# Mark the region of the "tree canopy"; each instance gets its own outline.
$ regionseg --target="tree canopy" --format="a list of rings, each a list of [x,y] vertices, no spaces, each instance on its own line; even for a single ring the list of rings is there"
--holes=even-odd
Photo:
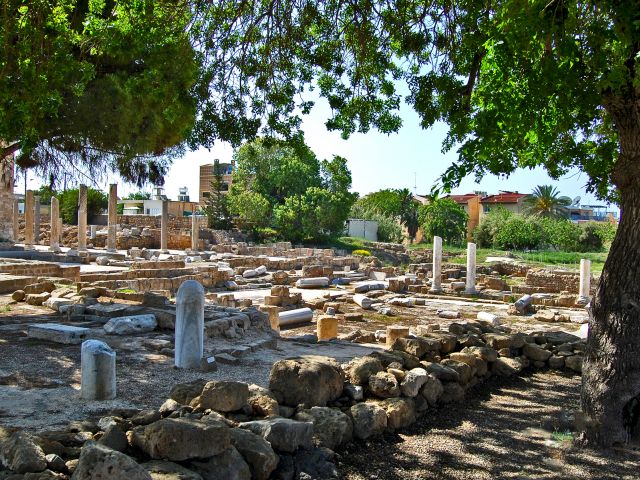
[[[524,211],[529,215],[540,217],[555,218],[566,218],[570,215],[568,207],[572,204],[572,200],[568,197],[564,196],[559,196],[558,190],[554,187],[550,185],[539,185],[533,190],[532,194],[524,198]]]

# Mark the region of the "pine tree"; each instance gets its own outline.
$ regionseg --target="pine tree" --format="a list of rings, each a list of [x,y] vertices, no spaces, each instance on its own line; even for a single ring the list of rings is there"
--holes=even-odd
[[[226,230],[230,229],[232,225],[225,191],[225,186],[219,160],[217,158],[214,162],[214,178],[211,183],[210,188],[210,193],[209,197],[206,201],[205,212],[208,217],[208,224],[209,228],[221,230]]]

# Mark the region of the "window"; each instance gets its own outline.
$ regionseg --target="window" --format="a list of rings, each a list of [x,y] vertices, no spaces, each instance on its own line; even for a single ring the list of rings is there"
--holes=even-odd
[[[204,198],[209,198],[210,196],[210,192],[203,192],[203,194],[202,194]]]

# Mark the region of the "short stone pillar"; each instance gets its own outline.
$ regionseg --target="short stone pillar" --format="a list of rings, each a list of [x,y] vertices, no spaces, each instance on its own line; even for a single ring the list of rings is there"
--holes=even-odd
[[[161,253],[168,253],[168,222],[169,218],[168,213],[168,207],[169,205],[167,200],[162,200],[161,221],[160,246]]]
[[[203,357],[204,321],[204,314],[205,294],[203,286],[195,280],[187,280],[181,284],[176,296],[175,350],[175,366],[179,368],[190,368],[195,369],[199,368]]]
[[[109,190],[108,207],[108,233],[106,243],[106,250],[109,252],[116,252],[117,244],[116,236],[117,234],[117,184],[110,184]]]
[[[87,340],[82,343],[81,352],[81,398],[87,400],[109,400],[116,398],[116,352],[109,347],[106,343],[98,340]]]
[[[19,239],[19,201],[18,199],[14,199],[13,208],[13,237],[14,243],[18,243]]]
[[[323,315],[318,318],[317,323],[317,337],[318,341],[324,341],[333,339],[337,339],[338,329],[338,321],[337,317],[328,315]]]
[[[192,251],[197,252],[199,251],[199,224],[198,219],[196,215],[195,208],[192,214],[192,238],[191,247]]]
[[[260,310],[268,314],[269,320],[270,325],[271,329],[277,332],[280,332],[280,328],[279,315],[280,308],[278,306],[266,305],[260,306]]]
[[[581,259],[580,264],[580,279],[579,290],[578,303],[585,304],[589,303],[590,295],[591,269],[591,261],[588,259]]]
[[[388,326],[386,330],[386,344],[387,348],[391,348],[393,345],[396,339],[400,338],[404,338],[408,337],[409,333],[409,327],[394,325],[392,326]]]
[[[466,284],[465,293],[470,294],[477,294],[476,285],[476,243],[467,243],[467,257],[466,280]]]
[[[49,250],[53,252],[60,252],[60,248],[59,244],[60,234],[59,230],[60,226],[59,217],[59,200],[55,197],[51,197],[50,238],[50,245]]]
[[[24,250],[33,250],[34,238],[34,194],[32,190],[27,190],[25,200],[25,205],[24,216],[25,220],[24,241]]]
[[[87,200],[88,190],[86,185],[81,184],[79,187],[78,212],[78,251],[87,251]]]
[[[95,225],[90,225],[90,239],[96,239],[97,233],[97,226]]]
[[[34,244],[39,246],[40,242],[41,218],[41,209],[40,196],[36,195],[34,197]]]
[[[433,272],[432,286],[430,291],[434,293],[438,293],[442,291],[441,281],[442,273],[441,275],[442,255],[442,238],[438,236],[434,236],[433,241]]]

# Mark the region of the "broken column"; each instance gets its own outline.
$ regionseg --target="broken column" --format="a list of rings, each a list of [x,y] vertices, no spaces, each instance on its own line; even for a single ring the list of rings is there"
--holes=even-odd
[[[81,352],[81,398],[88,400],[108,400],[116,398],[116,371],[115,367],[116,359],[116,352],[109,347],[106,343],[98,340],[87,340],[82,343]]]
[[[117,224],[117,184],[110,184],[109,190],[108,209],[108,232],[106,244],[106,250],[110,252],[116,252],[117,242],[116,244]]]
[[[317,323],[317,337],[318,341],[323,341],[335,339],[337,338],[338,328],[338,321],[337,317],[328,315],[323,315],[318,318]]]
[[[581,259],[580,264],[580,278],[579,293],[578,302],[581,303],[585,303],[585,304],[589,302],[590,294],[591,267],[591,261],[588,259]]]
[[[60,225],[59,218],[59,200],[55,197],[51,197],[50,228],[50,245],[49,250],[53,252],[60,252],[59,240],[60,236],[59,229]]]
[[[476,288],[476,243],[467,243],[467,257],[466,280],[466,284],[465,293],[469,294],[473,294],[477,293]]]
[[[196,214],[195,207],[192,214],[192,238],[191,249],[196,253],[199,249],[199,223]]]
[[[30,250],[34,249],[33,245],[34,241],[34,194],[32,190],[27,190],[25,200],[25,206],[24,215],[25,221],[24,242],[24,246],[25,250]]]
[[[163,200],[161,210],[161,226],[160,243],[160,247],[161,253],[169,253],[168,250],[168,200]]]
[[[433,272],[432,286],[430,290],[431,292],[438,293],[442,291],[441,282],[441,274],[442,252],[442,238],[438,236],[434,236],[433,243]]]
[[[13,237],[14,243],[18,243],[19,237],[19,201],[18,199],[14,199],[13,208]]]
[[[82,184],[79,187],[78,212],[78,251],[86,251],[87,239],[87,186]]]
[[[407,338],[409,335],[409,327],[402,326],[398,325],[394,325],[392,326],[388,326],[386,330],[386,344],[387,348],[391,348],[395,342],[399,338]]]
[[[181,284],[176,296],[175,350],[175,366],[179,368],[199,368],[203,356],[204,318],[204,310],[205,294],[203,286],[195,280],[187,280]]]
[[[309,308],[305,307],[305,308],[283,311],[279,313],[279,325],[280,327],[299,324],[312,322],[313,316],[313,311]]]
[[[41,214],[40,216],[41,209],[40,196],[35,194],[34,199],[34,243],[39,246],[40,242],[40,236]]]

